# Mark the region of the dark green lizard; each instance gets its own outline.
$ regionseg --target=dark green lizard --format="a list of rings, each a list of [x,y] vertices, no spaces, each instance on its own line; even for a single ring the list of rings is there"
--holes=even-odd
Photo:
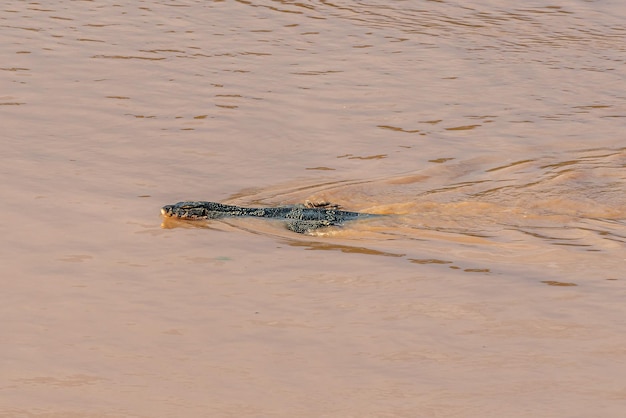
[[[380,215],[339,210],[338,206],[334,206],[327,203],[260,208],[252,208],[202,201],[186,201],[162,207],[161,212],[164,216],[188,220],[201,220],[234,217],[257,217],[277,219],[286,221],[286,226],[289,230],[299,233],[307,233],[323,227],[341,225],[346,221],[375,217]]]

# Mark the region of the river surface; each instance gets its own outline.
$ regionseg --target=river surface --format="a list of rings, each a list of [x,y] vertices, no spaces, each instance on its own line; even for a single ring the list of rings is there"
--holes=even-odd
[[[626,4],[616,0],[523,1],[270,1],[5,1],[0,7],[0,78],[2,245],[0,256],[0,418],[299,417],[624,417],[626,407]],[[249,206],[269,206],[326,201],[354,210],[387,215],[303,234],[291,233],[281,222],[251,218],[190,223],[160,218],[160,207],[186,200],[206,200]]]

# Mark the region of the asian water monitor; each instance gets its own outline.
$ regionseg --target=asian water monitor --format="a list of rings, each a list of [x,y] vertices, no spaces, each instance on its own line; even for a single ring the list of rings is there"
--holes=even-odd
[[[296,205],[260,208],[251,208],[204,201],[186,201],[162,207],[161,212],[163,216],[187,220],[197,220],[216,219],[232,217],[256,217],[276,219],[286,221],[286,226],[289,230],[299,233],[307,233],[323,227],[341,225],[347,221],[375,217],[381,215],[340,210],[338,206],[324,202],[317,204],[307,203],[303,205]]]

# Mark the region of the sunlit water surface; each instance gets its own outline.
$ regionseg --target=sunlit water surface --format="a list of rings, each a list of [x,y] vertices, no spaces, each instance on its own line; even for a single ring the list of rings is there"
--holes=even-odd
[[[3,203],[0,326],[0,417],[504,417],[622,417],[626,408],[626,136],[626,6],[619,1],[519,2],[480,1],[473,4],[439,1],[356,2],[235,1],[105,2],[59,0],[46,2],[5,1],[0,8],[0,108],[2,139],[0,195]],[[160,218],[159,207],[185,200],[210,200],[247,206],[267,206],[326,201],[354,210],[388,215],[302,235],[287,231],[279,220],[241,219],[192,223]]]

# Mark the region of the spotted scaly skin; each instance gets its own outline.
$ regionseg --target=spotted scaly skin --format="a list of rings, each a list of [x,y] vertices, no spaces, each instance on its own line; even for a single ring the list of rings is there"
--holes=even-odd
[[[199,220],[216,219],[232,217],[257,217],[284,220],[288,229],[298,233],[307,233],[323,227],[341,225],[346,221],[374,217],[379,215],[339,210],[337,206],[326,203],[262,208],[250,208],[205,201],[186,201],[162,207],[161,212],[164,216],[187,220]]]

